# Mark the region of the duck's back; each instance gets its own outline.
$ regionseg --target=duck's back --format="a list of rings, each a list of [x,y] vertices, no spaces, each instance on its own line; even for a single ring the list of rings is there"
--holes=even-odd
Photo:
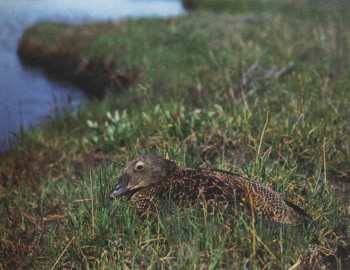
[[[311,218],[301,209],[297,206],[283,199],[280,195],[269,188],[263,186],[257,182],[230,172],[213,169],[200,169],[180,168],[160,183],[154,184],[135,193],[131,198],[142,215],[150,213],[154,214],[159,210],[159,206],[166,200],[178,206],[185,205],[198,200],[204,203],[209,204],[214,203],[227,206],[232,209],[242,206],[253,216],[274,222],[290,224],[299,224]]]

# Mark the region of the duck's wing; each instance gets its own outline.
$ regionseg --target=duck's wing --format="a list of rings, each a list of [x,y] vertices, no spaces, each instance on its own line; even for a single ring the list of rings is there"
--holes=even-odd
[[[250,211],[259,217],[276,222],[291,224],[298,224],[312,221],[311,217],[302,209],[296,205],[282,198],[281,195],[269,188],[264,186],[257,182],[249,179],[240,175],[225,171],[213,169],[214,170],[208,170],[215,176],[223,181],[228,182],[242,190],[240,201],[242,201]]]
[[[231,203],[235,201],[240,199],[242,194],[245,191],[239,187],[228,182],[224,181],[215,175],[210,173],[210,171],[199,169],[186,169],[186,168],[177,171],[170,180],[171,189],[175,191],[172,193],[176,196],[179,195],[179,200],[182,197],[186,197],[191,200],[195,200],[199,198],[206,201],[208,203],[214,202]]]
[[[236,200],[242,197],[243,190],[239,186],[235,186],[228,182],[223,181],[214,175],[202,170],[190,169],[180,169],[171,175],[164,181],[140,190],[134,194],[131,198],[132,201],[136,206],[141,215],[158,212],[162,203],[171,202],[172,204],[180,207],[200,200],[203,204],[209,204],[216,203],[222,205],[226,205],[236,203]],[[237,203],[241,203],[239,200]]]

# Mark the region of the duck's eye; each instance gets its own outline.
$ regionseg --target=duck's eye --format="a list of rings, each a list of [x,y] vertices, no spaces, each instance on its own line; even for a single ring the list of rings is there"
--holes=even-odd
[[[138,161],[135,166],[135,170],[139,171],[143,169],[145,164],[144,162],[140,161]]]

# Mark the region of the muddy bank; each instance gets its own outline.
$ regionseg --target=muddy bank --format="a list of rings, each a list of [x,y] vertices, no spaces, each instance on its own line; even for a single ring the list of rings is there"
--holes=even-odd
[[[99,98],[103,97],[107,90],[116,91],[120,91],[126,88],[135,81],[136,72],[131,71],[121,72],[118,68],[114,60],[101,58],[87,59],[81,56],[79,51],[60,44],[52,48],[46,46],[37,42],[26,39],[22,39],[18,46],[17,52],[20,59],[23,64],[29,66],[33,66],[43,68],[50,78],[57,80],[68,82],[80,88],[90,96]]]

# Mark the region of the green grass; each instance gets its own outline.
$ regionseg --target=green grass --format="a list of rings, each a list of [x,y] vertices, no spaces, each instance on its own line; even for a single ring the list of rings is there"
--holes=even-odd
[[[265,8],[274,1],[266,1],[252,9],[251,0],[243,10],[231,10],[233,2],[242,5],[243,1],[221,1],[220,6],[212,7],[214,1],[199,1],[203,8],[217,11],[196,11],[173,19],[140,19],[76,26],[42,22],[27,31],[22,41],[38,43],[49,53],[64,52],[67,47],[86,59],[102,58],[106,61],[115,61],[120,72],[131,71],[137,73],[137,80],[132,87],[120,93],[110,89],[104,100],[87,100],[74,115],[66,112],[30,131],[21,134],[18,142],[11,150],[0,157],[1,200],[0,217],[0,269],[86,268],[91,269],[256,269],[286,269],[297,265],[302,269],[327,267],[331,269],[348,269],[349,217],[346,211],[348,201],[342,199],[335,187],[349,185],[350,128],[349,53],[350,43],[347,11],[334,7],[324,16],[325,6],[316,4],[311,6],[280,4]],[[170,158],[183,166],[215,167],[240,173],[271,187],[306,210],[316,221],[309,227],[268,227],[260,221],[253,225],[243,213],[233,220],[223,213],[208,215],[196,206],[183,214],[174,209],[157,220],[140,220],[131,204],[124,199],[111,201],[106,197],[128,159],[145,152],[153,152]],[[259,66],[252,75],[251,83],[239,87],[239,82],[258,59]],[[280,70],[287,66],[291,69],[277,79],[267,75],[268,70]]]
[[[266,162],[248,165],[248,175],[253,176],[263,170],[266,179],[279,180],[275,189],[283,193],[288,193],[288,187],[295,182],[305,184],[309,190],[308,211],[312,210],[313,214],[320,213],[321,217],[314,216],[323,223],[320,227],[298,228],[285,226],[268,228],[258,221],[254,227],[246,216],[240,215],[236,220],[228,219],[223,212],[208,216],[197,207],[181,216],[175,209],[172,215],[163,217],[158,221],[141,221],[137,218],[135,209],[124,200],[110,201],[106,196],[109,189],[120,169],[116,169],[114,163],[102,163],[101,167],[83,177],[71,177],[57,181],[42,181],[40,195],[33,195],[23,183],[3,198],[4,208],[9,221],[4,224],[2,239],[9,239],[20,251],[22,246],[26,246],[24,253],[16,256],[24,256],[20,263],[13,256],[7,257],[11,248],[7,245],[2,256],[6,266],[17,266],[49,269],[57,262],[57,268],[103,268],[118,269],[126,267],[134,268],[151,266],[157,268],[184,268],[203,267],[212,269],[223,268],[240,268],[247,266],[257,269],[264,267],[287,268],[298,262],[307,265],[305,258],[311,253],[310,246],[320,243],[318,248],[333,249],[339,236],[333,231],[345,225],[337,212],[330,210],[340,207],[333,194],[325,188],[319,175],[305,179],[297,177],[295,169],[287,169],[278,164],[267,166]],[[329,243],[329,237],[335,238],[335,243]],[[16,211],[20,211],[20,220]]]

